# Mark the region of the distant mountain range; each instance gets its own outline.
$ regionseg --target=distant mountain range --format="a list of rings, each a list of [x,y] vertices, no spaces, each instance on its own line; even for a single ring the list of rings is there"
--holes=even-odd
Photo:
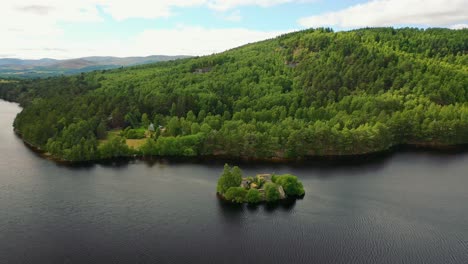
[[[87,57],[63,60],[59,60],[47,58],[36,60],[25,60],[13,58],[0,58],[0,77],[7,78],[23,78],[46,77],[61,75],[67,75],[98,70],[112,69],[124,66],[129,66],[166,61],[184,58],[188,58],[190,56],[175,56],[153,55],[154,56],[140,57]]]

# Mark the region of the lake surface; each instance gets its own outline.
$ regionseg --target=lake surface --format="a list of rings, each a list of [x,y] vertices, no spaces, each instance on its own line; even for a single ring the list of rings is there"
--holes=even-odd
[[[223,168],[223,162],[199,163],[156,161],[151,162],[135,161],[74,167],[64,166],[42,158],[25,146],[12,132],[12,123],[20,108],[15,104],[0,101],[0,263],[439,263],[468,263],[468,153],[448,154],[417,152],[402,152],[360,162],[315,162],[308,164],[276,165],[242,165],[243,173],[292,173],[298,175],[304,183],[306,194],[303,200],[273,206],[233,206],[220,202],[215,195],[216,181]]]

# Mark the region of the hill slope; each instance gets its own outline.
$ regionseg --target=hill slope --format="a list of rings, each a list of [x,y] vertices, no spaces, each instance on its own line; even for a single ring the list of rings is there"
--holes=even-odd
[[[468,143],[468,30],[429,29],[425,30],[378,28],[335,33],[327,29],[308,30],[285,35],[274,39],[248,45],[215,55],[156,64],[35,81],[0,84],[0,95],[4,98],[21,102],[25,108],[17,117],[14,126],[27,141],[46,150],[56,156],[68,160],[84,160],[122,156],[131,154],[175,156],[216,155],[247,158],[297,158],[316,155],[352,155],[384,150],[399,144],[446,145]],[[157,130],[137,149],[129,149],[122,138],[115,136],[109,137],[106,131],[128,127],[136,128],[121,134],[131,137],[147,127],[153,121]]]
[[[116,57],[87,57],[74,59],[60,60],[50,59],[30,60],[26,60],[6,58],[0,58],[0,77],[9,78],[30,78],[55,76],[64,74],[67,75],[98,70],[112,69],[124,66],[128,66],[172,60],[183,58],[187,58],[189,56],[173,56],[153,55],[155,56],[139,57],[126,57],[122,58]]]

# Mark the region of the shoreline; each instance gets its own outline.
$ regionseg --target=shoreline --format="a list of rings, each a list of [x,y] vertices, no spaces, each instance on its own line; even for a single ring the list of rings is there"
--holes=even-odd
[[[441,154],[452,154],[468,152],[468,143],[456,144],[442,144],[435,142],[417,142],[394,145],[386,149],[368,152],[352,154],[328,155],[311,155],[299,158],[272,157],[268,158],[236,157],[222,154],[218,155],[182,156],[148,156],[137,154],[126,156],[116,157],[105,159],[97,159],[85,161],[72,161],[66,160],[60,157],[54,156],[37,146],[25,140],[18,130],[14,129],[15,135],[20,138],[27,147],[42,158],[61,164],[66,165],[94,164],[138,160],[152,162],[155,160],[162,160],[178,162],[197,162],[201,163],[208,162],[223,162],[245,164],[249,164],[253,163],[258,164],[306,164],[318,162],[366,162],[375,159],[377,159],[401,152],[429,152]],[[0,100],[14,104],[21,106],[18,102],[1,99]]]
[[[24,139],[19,131],[14,130],[15,135],[19,137],[28,148],[43,158],[60,164],[67,165],[92,164],[122,161],[139,160],[145,161],[164,160],[179,162],[233,162],[241,164],[257,163],[266,164],[306,164],[310,162],[337,162],[358,161],[363,162],[377,158],[379,158],[400,152],[434,152],[444,154],[450,154],[468,152],[468,143],[464,144],[447,145],[430,143],[411,143],[395,145],[383,150],[356,154],[330,155],[313,155],[300,158],[283,158],[279,157],[263,158],[259,158],[237,157],[225,155],[203,155],[191,157],[185,156],[148,156],[136,154],[129,156],[124,156],[107,159],[99,159],[84,161],[71,161],[58,157],[49,154],[45,151]]]

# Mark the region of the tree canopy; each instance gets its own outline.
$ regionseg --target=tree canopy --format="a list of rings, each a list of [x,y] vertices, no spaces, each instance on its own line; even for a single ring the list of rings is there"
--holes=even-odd
[[[305,192],[302,183],[298,180],[297,176],[296,176],[289,174],[286,174],[282,175],[274,175],[272,179],[274,183],[281,185],[288,196],[300,196],[304,195]]]
[[[217,188],[217,192],[221,194],[225,194],[231,187],[239,187],[241,183],[242,179],[242,173],[239,167],[236,166],[232,168],[231,169],[227,163],[226,165],[225,163],[223,172],[218,180]]]
[[[242,203],[246,200],[245,198],[247,194],[247,190],[241,187],[230,187],[226,192],[224,195],[224,198],[229,201],[237,203]]]
[[[253,204],[258,203],[262,201],[262,196],[259,190],[254,188],[248,190],[246,196],[245,195],[245,200],[249,203]]]
[[[267,202],[272,202],[276,201],[280,199],[280,194],[278,190],[278,188],[276,184],[271,182],[267,182],[265,185],[264,190],[265,188],[265,198]]]

